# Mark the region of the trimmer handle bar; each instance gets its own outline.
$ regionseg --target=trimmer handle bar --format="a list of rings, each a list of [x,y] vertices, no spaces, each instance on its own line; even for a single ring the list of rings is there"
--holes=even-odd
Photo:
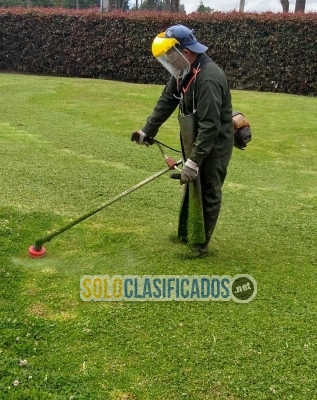
[[[172,179],[180,180],[181,176],[181,173],[171,173],[170,176],[171,180]]]

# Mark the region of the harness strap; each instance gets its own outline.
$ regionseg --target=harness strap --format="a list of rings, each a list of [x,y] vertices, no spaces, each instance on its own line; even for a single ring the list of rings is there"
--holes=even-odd
[[[192,74],[193,72],[193,74],[190,79],[186,86],[182,88],[183,94],[186,94],[187,90],[188,90],[190,85],[191,85],[192,81],[196,79],[196,75],[201,71],[201,68],[193,68]]]
[[[193,68],[191,72],[192,73],[188,75],[183,82],[177,82],[177,90],[179,94],[180,103],[179,104],[179,113],[185,114],[184,105],[184,97],[188,91],[189,88],[193,82],[195,82],[197,74],[202,70],[203,66],[209,63],[213,63],[213,60],[208,57],[203,58],[203,55],[199,55],[197,59]],[[195,89],[193,89],[193,112],[195,112]]]

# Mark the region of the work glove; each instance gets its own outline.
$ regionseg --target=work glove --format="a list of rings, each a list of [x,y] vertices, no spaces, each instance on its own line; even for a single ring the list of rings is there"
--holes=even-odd
[[[150,138],[141,130],[137,131],[134,131],[132,134],[132,140],[136,142],[136,143],[140,145],[144,145],[149,146],[149,142],[145,139],[148,138]]]
[[[196,163],[189,159],[185,162],[181,174],[180,183],[183,184],[190,182],[192,182],[197,178],[199,170],[199,168]]]

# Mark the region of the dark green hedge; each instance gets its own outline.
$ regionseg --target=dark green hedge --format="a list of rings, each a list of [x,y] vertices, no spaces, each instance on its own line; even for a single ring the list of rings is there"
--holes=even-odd
[[[166,82],[168,74],[160,64],[151,56],[151,43],[157,33],[176,23],[182,23],[196,30],[196,34],[200,41],[209,47],[209,55],[226,71],[231,87],[250,90],[275,91],[313,96],[317,95],[317,14],[280,14],[268,13],[258,14],[231,12],[233,13],[193,14],[188,15],[151,12],[106,13],[102,14],[98,11],[76,11],[49,9],[0,9],[0,69],[39,74],[80,77],[91,77],[140,83],[153,83],[162,84]]]

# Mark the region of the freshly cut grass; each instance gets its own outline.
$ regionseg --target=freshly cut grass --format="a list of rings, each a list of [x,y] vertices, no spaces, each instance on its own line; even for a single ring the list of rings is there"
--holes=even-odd
[[[0,74],[0,163],[1,167],[0,250],[0,397],[4,399],[104,399],[116,400],[233,399],[314,399],[316,390],[316,282],[317,170],[316,99],[282,94],[233,91],[234,109],[242,111],[251,123],[254,138],[245,152],[234,150],[223,194],[223,208],[208,257],[200,259],[188,257],[186,246],[169,242],[170,233],[176,234],[182,187],[166,174],[47,243],[47,256],[42,259],[31,259],[27,254],[28,247],[38,238],[78,217],[165,167],[158,149],[137,146],[129,141],[130,132],[142,127],[163,87],[94,80],[8,74]],[[255,300],[247,304],[228,302],[129,302],[105,303],[81,302],[79,295],[79,279],[85,274],[128,275],[222,275],[251,274],[257,282],[258,292]],[[158,139],[178,149],[178,127],[176,115],[163,124]]]

